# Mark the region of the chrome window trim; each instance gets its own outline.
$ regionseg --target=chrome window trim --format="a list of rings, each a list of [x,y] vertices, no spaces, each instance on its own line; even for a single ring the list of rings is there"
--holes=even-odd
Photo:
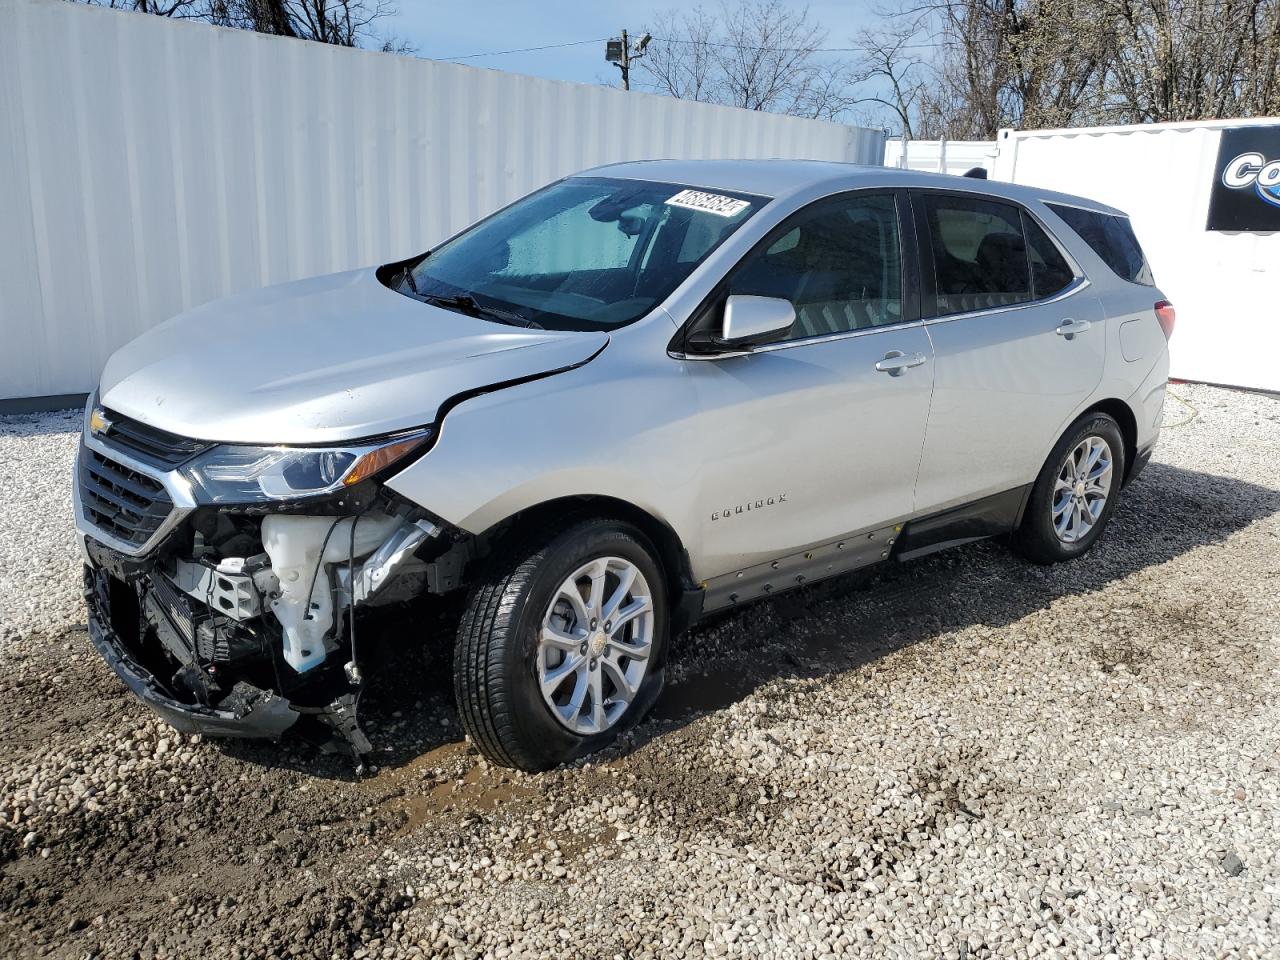
[[[967,317],[1005,312],[1012,309],[1053,303],[1072,295],[1090,284],[1088,276],[1080,265],[1078,260],[1062,242],[1056,233],[1032,207],[1028,202],[1010,197],[967,190],[957,190],[947,187],[924,186],[911,188],[910,195],[945,195],[958,193],[980,199],[1011,206],[1030,218],[1036,223],[1058,250],[1072,270],[1074,281],[1050,297],[976,311],[922,318],[927,325]],[[1035,199],[1046,206],[1051,202],[1040,198]],[[1029,246],[1024,228],[1024,244]],[[920,308],[925,312],[923,303]]]
[[[907,261],[910,254],[905,243],[901,209],[898,194],[909,189],[906,185],[864,185],[839,189],[808,200],[784,215],[742,254],[713,285],[712,289],[683,323],[677,324],[677,331],[672,343],[679,339],[686,326],[702,311],[720,285],[728,280],[773,233],[788,225],[793,218],[818,205],[833,203],[862,194],[886,195],[892,198],[898,223],[899,254],[901,262],[902,286],[898,300],[901,310],[907,304],[906,287],[908,278]],[[668,347],[667,354],[671,359],[694,361],[712,361],[745,356],[798,346],[836,341],[888,329],[902,329],[921,325],[921,319],[916,319],[799,339],[779,341],[737,351],[728,351],[711,354],[690,354]],[[911,216],[908,202],[907,216]]]
[[[744,350],[701,355],[669,351],[669,356],[675,359],[691,361],[713,361],[770,352],[802,346],[832,342],[885,331],[907,329],[919,326],[927,327],[932,325],[975,317],[999,314],[1031,307],[1050,305],[1063,301],[1091,286],[1091,281],[1082,273],[1077,273],[1074,281],[1051,297],[931,318],[863,328],[802,339],[783,341]],[[1068,255],[1068,262],[1079,270],[1074,259]],[[1051,231],[1046,231],[1052,242],[1057,242]]]
[[[929,318],[921,321],[927,326],[975,317],[999,314],[1032,307],[1049,305],[1062,301],[1091,286],[1091,282],[1087,277],[1078,276],[1073,282],[1051,297],[971,311]]]
[[[75,481],[73,485],[73,509],[77,531],[122,554],[132,557],[140,557],[150,552],[188,515],[195,509],[196,503],[190,482],[177,470],[163,472],[103,442],[89,433],[86,427],[82,426],[81,445],[152,479],[161,484],[173,504],[173,508],[148,540],[140,545],[130,543],[102,530],[91,523],[85,515],[80,494],[80,449],[77,450],[75,461]]]
[[[670,352],[670,356],[676,359],[692,361],[712,361],[772,352],[800,347],[834,342],[888,331],[909,329],[924,326],[925,320],[912,320],[874,326],[799,339],[782,341],[737,351],[731,351],[705,355]]]

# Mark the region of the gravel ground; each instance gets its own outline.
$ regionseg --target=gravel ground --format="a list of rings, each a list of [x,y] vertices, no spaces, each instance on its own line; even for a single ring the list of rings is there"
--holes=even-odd
[[[48,633],[55,635],[82,617],[76,609],[81,599],[80,555],[75,545],[71,507],[72,477],[71,466],[83,412],[76,410],[41,415],[0,417],[0,490],[5,494],[5,507],[0,512],[0,648],[17,637]]]
[[[0,518],[1,685],[0,689],[0,955],[174,957],[638,957],[1280,957],[1280,399],[1181,385],[1155,462],[1126,495],[1103,542],[1083,562],[1035,569],[990,542],[758,604],[693,633],[674,658],[674,683],[656,715],[610,753],[567,769],[533,777],[489,768],[461,741],[445,665],[426,654],[381,682],[368,704],[380,767],[364,780],[303,744],[213,744],[175,735],[129,698],[87,648],[66,502],[74,418],[13,418],[0,424],[0,484],[9,495]]]

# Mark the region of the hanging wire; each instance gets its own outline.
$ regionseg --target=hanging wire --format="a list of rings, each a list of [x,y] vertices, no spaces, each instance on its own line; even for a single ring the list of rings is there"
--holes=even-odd
[[[463,60],[555,49],[606,42],[609,38],[599,38],[538,46],[478,53],[464,55],[437,57],[431,57],[428,59],[445,60]]]
[[[764,45],[759,46],[740,44],[727,41],[682,39],[653,36],[652,40],[667,43],[710,46],[753,51],[765,50],[792,53],[854,53],[863,52],[863,47],[852,47],[782,48]],[[428,57],[435,60],[455,61],[499,56],[556,49],[607,42],[610,38],[598,38],[537,46],[452,56]],[[947,41],[903,44],[895,49],[934,49],[948,45]]]

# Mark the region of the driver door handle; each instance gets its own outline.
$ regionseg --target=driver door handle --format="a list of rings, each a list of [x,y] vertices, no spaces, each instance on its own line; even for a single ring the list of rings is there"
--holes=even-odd
[[[875,370],[886,373],[892,376],[899,376],[908,369],[922,365],[927,361],[925,355],[918,352],[909,356],[900,351],[893,350],[887,353],[884,358],[875,364]]]
[[[1078,319],[1074,320],[1069,318],[1063,320],[1061,324],[1056,328],[1055,333],[1060,336],[1065,337],[1069,339],[1075,335],[1089,330],[1092,325],[1091,321]]]

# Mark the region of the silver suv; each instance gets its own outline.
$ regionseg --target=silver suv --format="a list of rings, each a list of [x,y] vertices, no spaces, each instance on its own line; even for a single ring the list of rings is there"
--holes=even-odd
[[[199,307],[147,333],[112,356],[86,412],[75,491],[93,643],[129,687],[178,729],[216,735],[276,736],[289,727],[310,728],[358,755],[371,748],[355,717],[369,657],[422,645],[436,609],[460,599],[454,674],[459,713],[474,744],[495,763],[540,770],[599,748],[641,717],[660,692],[671,641],[702,615],[870,565],[1007,533],[1018,552],[1040,564],[1079,558],[1102,534],[1122,489],[1147,463],[1159,430],[1173,319],[1123,213],[1090,201],[1019,186],[825,162],[655,162],[617,164],[564,179],[518,201],[426,253],[398,263],[279,286]]]

